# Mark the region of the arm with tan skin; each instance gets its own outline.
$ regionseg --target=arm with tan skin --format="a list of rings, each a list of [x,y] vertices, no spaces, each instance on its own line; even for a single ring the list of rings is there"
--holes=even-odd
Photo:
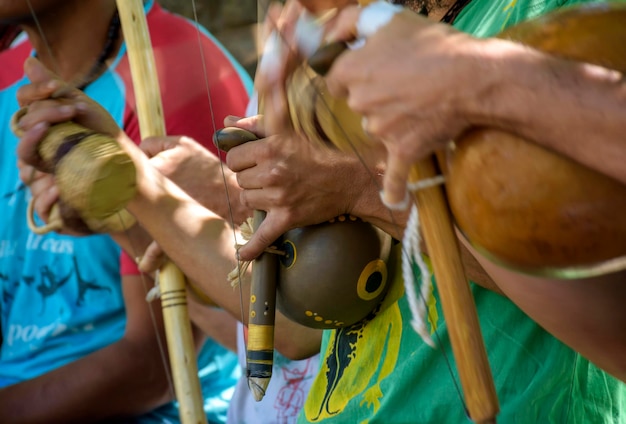
[[[242,190],[238,184],[234,173],[221,163],[219,158],[195,141],[186,137],[177,137],[159,137],[144,139],[140,144],[140,148],[151,160],[151,164],[169,179],[173,181],[202,205],[226,220],[236,225],[243,223],[252,212],[239,201],[239,196]]]
[[[368,117],[368,131],[380,137],[389,153],[388,167],[394,168],[385,185],[390,202],[398,201],[404,196],[407,171],[418,159],[438,149],[469,126],[488,125],[515,132],[626,184],[626,147],[623,136],[626,120],[626,86],[620,73],[591,65],[561,60],[503,40],[478,40],[441,25],[432,24],[414,15],[403,13],[395,16],[391,24],[383,27],[359,50],[347,53],[336,62],[326,79],[335,95],[347,95],[351,107]],[[626,295],[625,272],[582,280],[562,281],[531,277],[509,271],[490,262],[465,244],[481,266],[508,297],[548,331],[617,377],[626,380],[623,354],[626,349],[626,338],[623,331],[626,317],[621,306]],[[338,33],[346,35],[353,30],[359,12],[352,8],[339,18]],[[410,81],[429,81],[429,84],[415,84]],[[594,148],[589,148],[589,140],[594,140]]]
[[[138,196],[128,205],[128,210],[136,216],[143,228],[136,226],[121,234],[112,235],[121,246],[133,256],[138,251],[143,251],[152,239],[156,240],[167,254],[185,273],[193,281],[219,305],[230,313],[237,319],[241,319],[239,291],[228,286],[226,276],[235,266],[235,256],[233,230],[223,218],[202,206],[150,164],[149,158],[111,122],[105,111],[79,92],[74,92],[61,101],[46,100],[31,104],[33,99],[44,99],[58,88],[48,84],[55,78],[34,61],[29,61],[26,66],[27,72],[36,83],[22,88],[18,96],[22,104],[30,104],[29,113],[20,121],[26,132],[18,149],[22,161],[37,166],[39,161],[36,149],[38,141],[46,131],[50,123],[65,121],[72,118],[84,125],[97,131],[115,135],[136,164]],[[320,331],[300,326],[277,314],[276,348],[286,356],[298,359],[319,353]],[[41,178],[41,185],[47,184],[46,192],[36,198],[36,208],[40,216],[45,219],[51,205],[59,195],[50,175]],[[187,149],[184,144],[179,151],[168,153],[170,159],[174,157],[188,164],[203,160],[195,148]],[[219,178],[203,179],[195,174],[193,181],[215,184],[223,191],[223,181]],[[243,298],[247,299],[248,285],[243,284]],[[213,196],[211,201],[225,202],[225,198]],[[212,192],[215,187],[205,185],[202,189]],[[248,306],[244,303],[245,321]],[[70,108],[66,109],[59,108],[64,104]],[[147,238],[144,229],[149,233],[151,237]],[[23,171],[23,177],[30,172]],[[209,167],[216,170],[214,164]]]
[[[190,318],[194,324],[198,329],[221,345],[234,352],[237,352],[237,321],[227,312],[213,305],[206,305],[197,300],[193,295],[188,295],[188,307]]]
[[[124,336],[118,341],[87,356],[33,379],[0,389],[0,414],[7,423],[49,423],[94,422],[115,417],[128,417],[145,413],[172,399],[157,338],[164,339],[162,316],[157,304],[146,304],[144,286],[138,276],[126,276],[122,281],[127,320]],[[156,318],[156,322],[152,321],[150,309]],[[154,333],[157,327],[159,334]]]
[[[137,216],[143,227],[137,225],[122,233],[110,234],[122,248],[134,257],[137,252],[143,252],[153,240],[157,240],[164,251],[185,273],[189,279],[218,305],[226,310],[236,319],[242,319],[239,289],[230,288],[225,277],[235,266],[235,256],[233,231],[226,221],[201,205],[191,198],[179,187],[166,178],[147,161],[145,164],[153,175],[156,184],[165,184],[167,188],[158,186],[152,193],[158,193],[156,202],[143,211],[139,205],[140,212]],[[319,352],[320,331],[300,326],[287,319],[282,314],[277,313],[275,343],[277,350],[290,359],[302,359]],[[52,176],[38,172],[38,176],[31,184],[31,190],[35,195],[35,208],[42,219],[47,219],[50,206],[59,198]],[[156,271],[162,258],[158,256],[144,259],[146,273]],[[249,280],[245,279],[242,288],[241,298],[249,299]],[[25,180],[30,175],[30,170],[26,166],[21,174]],[[196,162],[199,157],[194,148],[188,151]],[[244,304],[244,322],[247,321],[248,306]],[[142,160],[149,161],[141,152],[136,152]],[[214,180],[223,190],[223,186],[219,179]],[[145,233],[156,227],[157,233]],[[208,252],[204,255],[197,255],[196,252]],[[149,218],[149,224],[143,221]],[[172,142],[169,137],[165,142]],[[175,217],[172,223],[170,217]],[[179,157],[183,157],[179,151]]]
[[[367,130],[384,145],[388,152],[388,174],[385,180],[385,191],[391,203],[403,200],[409,168],[418,160],[444,147],[447,142],[473,126],[489,126],[513,132],[558,152],[626,184],[626,152],[623,135],[626,130],[626,82],[621,73],[593,65],[559,59],[509,41],[497,39],[478,39],[457,31],[449,26],[431,22],[415,14],[405,11],[394,16],[391,22],[371,35],[362,48],[345,53],[335,62],[326,79],[330,91],[336,96],[347,97],[350,108],[367,117]],[[336,40],[353,38],[361,10],[348,6],[328,30]],[[589,139],[596,141],[592,150],[588,148]]]
[[[626,316],[623,306],[626,295],[626,271],[591,278],[574,280],[560,280],[534,277],[506,269],[491,262],[472,249],[466,241],[461,240],[502,292],[535,321],[553,335],[614,376],[626,382],[626,366],[623,359],[626,351],[626,335],[623,330],[626,325]]]
[[[219,159],[210,153],[196,142],[184,137],[151,138],[141,142],[141,149],[151,157],[150,164],[162,174],[176,182],[178,186],[204,207],[214,212],[227,222],[240,223],[251,215],[251,211],[239,201],[239,195],[242,191],[236,181],[233,173],[220,163]],[[303,359],[318,352],[321,339],[321,331],[300,326],[287,319],[282,314],[277,313],[275,344],[277,350],[289,359]],[[245,277],[241,293],[236,289],[229,287],[224,274],[205,273],[201,280],[193,280],[216,304],[226,308],[235,319],[242,320],[240,299],[248,300],[249,296],[249,279]],[[228,308],[214,298],[216,289],[228,292]],[[194,313],[205,314],[213,312],[194,307],[190,313],[195,323],[202,328],[205,324],[196,320]],[[144,259],[141,264],[148,267],[148,271],[156,269],[156,260],[147,265]],[[235,267],[233,259],[235,256],[234,251],[226,262],[232,264],[230,271]],[[244,303],[244,322],[247,322],[248,305]],[[207,285],[208,275],[214,276],[215,284]],[[227,198],[224,184],[224,180],[229,182]],[[230,246],[234,243],[232,231],[229,237]],[[223,280],[218,279],[219,275],[224,276]]]
[[[128,210],[135,215],[141,224],[159,244],[167,255],[179,266],[192,281],[218,305],[226,310],[235,318],[247,321],[249,290],[249,284],[243,283],[240,290],[229,287],[225,277],[235,266],[235,253],[233,235],[233,230],[224,219],[199,204],[176,185],[151,166],[146,157],[140,152],[131,153],[138,164],[139,185],[137,197],[129,203]],[[321,332],[294,323],[278,313],[276,319],[276,349],[288,358],[299,359],[313,355],[319,351]],[[243,299],[243,316],[241,310],[241,299]],[[171,226],[162,224],[171,221]],[[203,252],[202,256],[196,253]]]

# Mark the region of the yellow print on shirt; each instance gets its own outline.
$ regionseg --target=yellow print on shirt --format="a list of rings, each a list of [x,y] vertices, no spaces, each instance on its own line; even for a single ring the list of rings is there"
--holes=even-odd
[[[503,30],[506,28],[509,21],[512,13],[514,9],[517,4],[517,0],[512,0],[509,4],[504,7],[502,11],[507,13],[506,17],[502,25],[501,30]]]
[[[398,360],[403,330],[402,317],[398,301],[405,294],[400,274],[396,276],[385,299],[376,311],[362,322],[351,327],[334,331],[330,336],[322,364],[310,391],[304,407],[304,414],[308,422],[317,422],[340,415],[351,400],[357,399],[361,408],[371,410],[363,415],[374,415],[380,407],[380,400],[384,396],[380,383],[394,371]],[[429,315],[431,319],[437,320],[435,299],[432,295],[428,302]],[[433,332],[435,327],[431,321]]]

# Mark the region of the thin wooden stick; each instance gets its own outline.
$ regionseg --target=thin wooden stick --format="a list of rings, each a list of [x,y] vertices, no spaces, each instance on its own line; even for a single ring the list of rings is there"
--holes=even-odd
[[[459,247],[452,223],[451,216],[443,190],[439,185],[414,192],[413,196],[418,208],[424,238],[433,267],[442,307],[470,418],[477,423],[495,423],[495,418],[499,410],[499,405],[494,383],[487,357],[474,301],[461,259]],[[413,167],[410,177],[411,182],[437,177],[434,159],[427,159],[418,163]]]
[[[274,254],[263,252],[254,262],[252,270],[252,278],[250,290],[250,305],[248,321],[248,343],[246,351],[248,385],[256,401],[261,401],[264,396],[272,375],[273,363],[275,314],[278,267],[278,257]],[[262,223],[266,215],[264,211],[254,210],[254,231]]]
[[[274,337],[276,298],[279,262],[278,257],[280,253],[277,249],[270,247],[254,260],[252,271],[252,278],[250,288],[250,300],[248,322],[248,342],[246,348],[246,362],[248,385],[256,401],[262,400],[271,379],[273,367]],[[240,128],[228,127],[218,131],[214,135],[214,142],[216,147],[227,152],[232,148],[244,143],[258,139],[256,135]],[[266,217],[266,212],[255,209],[253,219],[253,230],[256,231]]]
[[[167,341],[176,395],[179,405],[180,419],[183,424],[207,423],[198,375],[197,362],[187,305],[185,280],[181,271],[171,262],[160,269],[160,284],[162,296],[162,304]],[[155,63],[142,0],[117,0],[117,6],[126,43],[134,89],[140,128],[141,138],[166,135],[162,104]]]

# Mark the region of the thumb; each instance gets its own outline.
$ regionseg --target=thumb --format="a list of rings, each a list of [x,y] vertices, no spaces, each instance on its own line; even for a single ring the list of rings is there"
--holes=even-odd
[[[148,247],[138,263],[138,268],[143,272],[149,274],[153,273],[161,267],[165,261],[166,257],[160,245],[153,241]]]
[[[33,57],[28,57],[24,63],[24,72],[31,82],[36,83],[51,81],[59,79],[54,73],[47,68],[37,59]]]
[[[152,158],[162,152],[173,148],[178,145],[179,137],[159,137],[153,136],[142,140],[139,146],[144,153],[150,158]]]
[[[264,125],[263,115],[256,115],[252,116],[243,118],[231,117],[232,118],[229,122],[229,126],[231,126],[247,130],[258,136],[256,137],[262,138],[266,137],[266,134],[263,123]]]
[[[272,220],[272,215],[268,214],[267,218],[265,219],[253,234],[249,242],[239,249],[239,256],[241,260],[250,261],[255,259],[262,254],[264,250],[272,245],[286,230],[283,226]]]

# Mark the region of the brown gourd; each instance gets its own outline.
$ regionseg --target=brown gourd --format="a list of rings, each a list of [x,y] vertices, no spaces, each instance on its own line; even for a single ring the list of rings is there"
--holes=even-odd
[[[447,152],[447,193],[450,205],[458,226],[467,238],[478,250],[497,263],[528,273],[566,278],[593,275],[626,266],[620,259],[626,257],[626,186],[572,160],[513,134],[490,128],[475,128],[454,141],[454,149]],[[515,26],[498,35],[562,58],[587,62],[626,72],[626,6],[595,4],[566,9]],[[588,147],[593,150],[593,139]]]

